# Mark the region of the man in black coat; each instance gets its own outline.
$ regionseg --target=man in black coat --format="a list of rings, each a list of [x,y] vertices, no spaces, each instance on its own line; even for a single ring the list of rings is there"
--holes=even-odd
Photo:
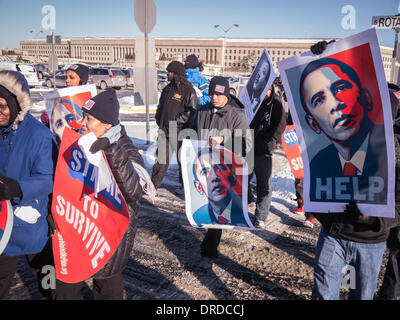
[[[160,98],[155,117],[157,125],[159,126],[159,133],[157,143],[157,159],[152,170],[152,181],[156,189],[160,186],[163,179],[168,169],[171,156],[175,151],[177,158],[180,169],[179,172],[179,180],[182,185],[181,166],[178,153],[182,144],[178,139],[178,135],[181,130],[187,128],[199,104],[199,99],[197,96],[192,84],[185,79],[185,68],[183,64],[177,61],[172,61],[167,67],[167,72],[169,83],[163,90]]]
[[[272,195],[271,183],[272,171],[272,153],[277,143],[281,138],[286,126],[286,114],[281,103],[275,95],[274,88],[272,85],[250,124],[250,128],[254,130],[255,147],[254,162],[254,171],[257,181],[257,197],[254,226],[262,226],[266,220],[270,207]]]

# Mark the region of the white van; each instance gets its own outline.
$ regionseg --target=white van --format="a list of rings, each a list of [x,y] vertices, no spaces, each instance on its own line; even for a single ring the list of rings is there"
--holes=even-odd
[[[39,81],[36,70],[33,66],[21,63],[6,61],[0,61],[0,70],[7,70],[18,71],[22,73],[25,77],[28,83],[29,87],[31,87],[40,86],[41,84]]]

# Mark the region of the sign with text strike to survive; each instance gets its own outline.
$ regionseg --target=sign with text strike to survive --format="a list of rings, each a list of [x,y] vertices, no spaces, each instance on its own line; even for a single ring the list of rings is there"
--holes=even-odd
[[[125,201],[114,179],[112,184],[106,189],[99,192],[96,199],[94,192],[97,171],[94,165],[90,164],[78,143],[80,135],[67,127],[64,131],[61,143],[55,177],[53,193],[52,212],[56,227],[56,232],[53,238],[53,250],[57,279],[67,283],[74,283],[82,281],[91,277],[105,265],[117,248],[129,224],[129,215]]]

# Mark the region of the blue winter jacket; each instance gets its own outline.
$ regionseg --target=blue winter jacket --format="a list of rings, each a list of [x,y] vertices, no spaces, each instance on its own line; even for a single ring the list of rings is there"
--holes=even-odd
[[[200,96],[200,106],[206,105],[210,101],[209,92],[209,82],[206,78],[201,76],[199,70],[198,66],[197,68],[191,69],[186,69],[186,71],[185,75],[186,79],[199,89],[203,94],[201,98]]]
[[[56,142],[50,130],[29,114],[26,114],[23,121],[19,123],[17,130],[12,130],[12,125],[0,134],[0,173],[19,182],[22,193],[22,198],[15,198],[11,201],[14,212],[14,224],[9,242],[3,253],[9,256],[13,256],[37,253],[43,249],[48,239],[48,225],[46,219],[48,212],[48,207],[49,196],[52,192],[53,184],[53,176],[56,162],[57,148]],[[16,215],[16,212],[24,212],[33,213],[32,218],[23,220]]]

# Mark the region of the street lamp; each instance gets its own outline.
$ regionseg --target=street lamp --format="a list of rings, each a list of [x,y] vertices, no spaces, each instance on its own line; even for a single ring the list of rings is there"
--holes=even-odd
[[[36,49],[35,51],[36,55],[36,59],[38,63],[40,62],[38,56],[39,55],[38,52],[38,39],[36,39]],[[34,37],[36,37],[41,33],[43,33],[43,30],[41,30],[35,34]],[[29,32],[33,34],[34,32],[33,30],[29,30],[31,31]]]
[[[223,41],[222,58],[222,65],[223,67],[222,72],[222,76],[224,76],[225,62],[225,44],[226,36],[227,32],[234,27],[239,27],[239,24],[234,24],[232,25],[227,29],[222,28],[221,26],[217,24],[218,25],[214,25],[214,28],[219,28],[226,34],[223,37]]]

